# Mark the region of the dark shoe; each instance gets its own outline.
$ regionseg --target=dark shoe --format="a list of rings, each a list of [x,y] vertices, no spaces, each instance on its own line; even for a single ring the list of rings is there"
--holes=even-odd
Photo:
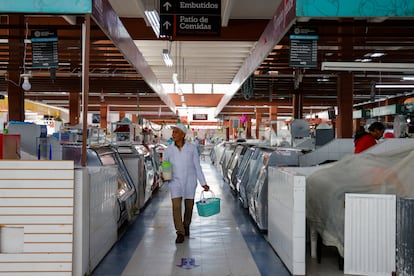
[[[180,234],[177,234],[177,239],[176,237],[175,243],[183,243],[184,241],[184,235]]]
[[[189,236],[190,235],[189,226],[185,227],[187,226],[184,226],[185,234],[185,236]]]

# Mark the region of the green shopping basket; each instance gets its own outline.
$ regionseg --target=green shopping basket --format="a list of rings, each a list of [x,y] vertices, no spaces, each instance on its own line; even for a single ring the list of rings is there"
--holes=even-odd
[[[212,192],[213,197],[207,198],[204,197],[204,191],[201,192],[200,200],[196,202],[197,209],[199,216],[206,217],[208,217],[220,213],[220,198],[215,197],[214,193],[210,190],[211,194]]]

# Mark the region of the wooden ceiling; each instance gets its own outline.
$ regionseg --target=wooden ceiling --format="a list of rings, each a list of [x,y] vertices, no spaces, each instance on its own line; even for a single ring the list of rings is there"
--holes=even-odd
[[[318,32],[318,68],[298,70],[289,66],[290,30],[255,71],[252,83],[253,93],[246,95],[241,88],[219,114],[225,116],[237,116],[256,112],[258,108],[271,104],[279,105],[278,116],[289,116],[292,112],[292,95],[299,92],[303,97],[304,113],[315,113],[337,105],[337,71],[321,71],[321,61],[352,61],[356,59],[366,57],[369,53],[382,52],[383,56],[372,60],[380,62],[414,63],[414,18],[407,19],[389,19],[379,22],[349,19],[326,20],[314,19],[295,24],[308,28],[315,28]],[[82,17],[71,23],[59,16],[24,16],[23,24],[10,23],[8,14],[1,18],[0,32],[0,93],[7,94],[8,77],[10,49],[14,47],[26,50],[25,68],[32,72],[32,89],[24,94],[27,99],[33,100],[65,108],[69,106],[69,92],[81,92],[81,29]],[[166,106],[142,78],[139,72],[126,61],[122,54],[106,36],[94,23],[91,30],[89,111],[98,111],[100,103],[104,100],[110,107],[111,111],[139,112],[142,117],[155,120],[160,119],[176,118],[176,114]],[[54,76],[50,70],[31,68],[32,55],[31,44],[24,44],[25,33],[43,29],[56,29],[58,33],[59,66]],[[186,41],[196,40],[243,41],[257,41],[269,21],[265,19],[230,19],[227,26],[222,28],[221,37],[184,37],[176,39]],[[354,72],[354,104],[369,103],[373,98],[372,83],[400,83],[403,75],[413,75],[412,72]],[[133,40],[155,40],[155,36],[142,18],[121,18]],[[217,106],[222,95],[193,95],[186,95],[187,106]],[[398,96],[408,97],[413,89],[392,89],[383,90],[376,89],[373,96],[376,100]],[[351,51],[344,52],[343,40],[352,43]],[[178,95],[170,94],[174,104],[179,105]],[[267,109],[263,109],[264,117]],[[295,88],[295,82],[300,84]]]

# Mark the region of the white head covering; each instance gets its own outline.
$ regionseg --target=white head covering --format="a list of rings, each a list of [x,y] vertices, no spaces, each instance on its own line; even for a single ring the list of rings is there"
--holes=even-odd
[[[179,123],[174,126],[172,126],[172,128],[176,128],[180,129],[185,135],[187,133],[187,129],[183,124]]]

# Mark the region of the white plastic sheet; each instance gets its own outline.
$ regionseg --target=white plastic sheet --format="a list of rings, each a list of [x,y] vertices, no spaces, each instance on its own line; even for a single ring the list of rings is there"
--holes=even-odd
[[[411,146],[400,149],[378,154],[363,153],[355,155],[348,156],[341,160],[336,162],[328,168],[321,169],[310,175],[307,179],[307,200],[306,204],[307,214],[307,218],[311,228],[317,231],[321,235],[325,245],[337,247],[339,254],[343,257],[344,231],[344,215],[345,193],[364,193],[395,194],[402,197],[414,197],[414,147]]]

